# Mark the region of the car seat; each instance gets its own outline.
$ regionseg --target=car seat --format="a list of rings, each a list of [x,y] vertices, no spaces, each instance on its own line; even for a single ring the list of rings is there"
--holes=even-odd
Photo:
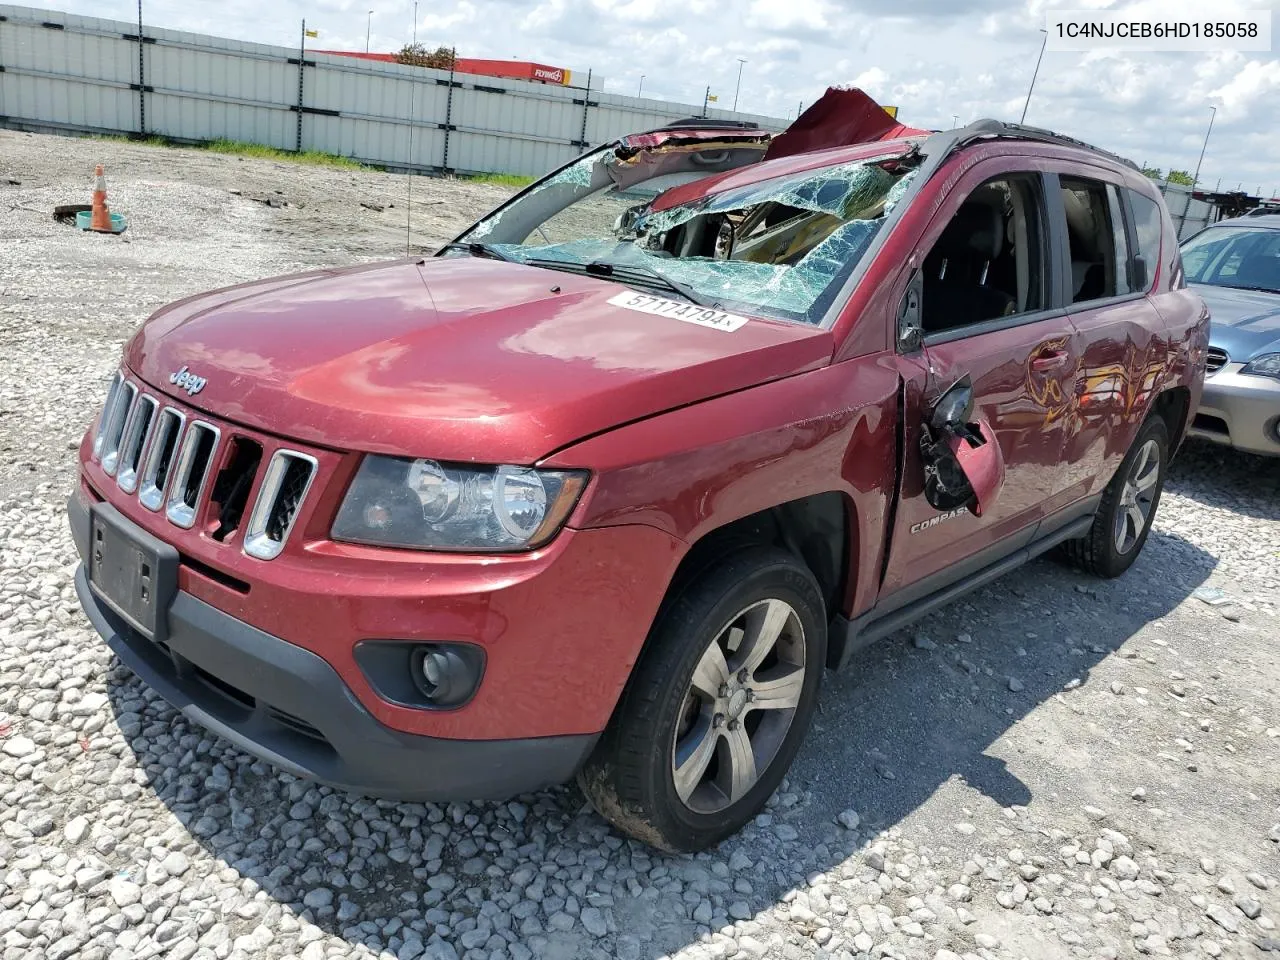
[[[994,207],[983,203],[967,202],[959,208],[925,260],[923,325],[926,333],[978,323],[1008,314],[1013,309],[1014,299],[1008,293],[988,285],[988,274],[991,263],[1001,252],[1005,232],[1002,213]]]

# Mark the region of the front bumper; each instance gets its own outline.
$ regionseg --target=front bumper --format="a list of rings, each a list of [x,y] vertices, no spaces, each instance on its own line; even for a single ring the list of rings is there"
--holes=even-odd
[[[295,775],[365,794],[414,801],[500,799],[569,780],[595,744],[596,734],[498,740],[456,740],[404,733],[386,726],[369,713],[331,665],[315,654],[243,622],[180,590],[168,611],[168,632],[163,645],[146,639],[93,593],[83,564],[75,575],[76,592],[92,624],[121,661],[185,716],[248,752]],[[89,538],[89,512],[75,495],[69,509],[72,531],[83,557]]]
[[[1201,401],[1190,430],[1190,435],[1256,454],[1280,456],[1280,379],[1238,373],[1243,365],[1233,363],[1206,377]]]

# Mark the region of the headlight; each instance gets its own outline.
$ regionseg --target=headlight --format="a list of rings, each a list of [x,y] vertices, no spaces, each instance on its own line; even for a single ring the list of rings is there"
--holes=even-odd
[[[331,533],[335,540],[419,549],[463,551],[510,551],[536,548],[548,541],[565,522],[585,484],[585,472],[541,470],[514,466],[478,467],[369,455],[364,459],[338,513]]]
[[[1240,372],[1246,374],[1271,377],[1280,379],[1280,353],[1273,353],[1259,356],[1245,365]]]

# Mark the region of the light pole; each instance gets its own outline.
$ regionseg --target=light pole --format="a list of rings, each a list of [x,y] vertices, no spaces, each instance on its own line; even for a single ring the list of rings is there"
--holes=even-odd
[[[637,94],[637,98],[641,97],[643,86],[643,82],[646,76],[642,74],[640,77],[638,89]]]
[[[1198,183],[1199,174],[1209,138],[1216,115],[1216,106],[1211,106],[1211,115],[1209,124],[1193,179],[1192,189],[1193,191]]]
[[[953,115],[953,130],[958,126],[958,115]]]
[[[371,21],[371,18],[374,11],[369,9],[367,19],[366,42],[366,53],[369,53],[370,49]]]
[[[1047,42],[1048,33],[1046,29],[1041,28],[1040,32],[1044,33],[1044,37],[1031,82],[1028,91],[1021,118],[1019,123],[1024,123],[1033,89],[1036,81]]]
[[[748,60],[741,58],[737,58],[739,65],[739,69],[737,81],[735,88],[735,94],[733,110],[736,114],[737,110],[743,67]]]

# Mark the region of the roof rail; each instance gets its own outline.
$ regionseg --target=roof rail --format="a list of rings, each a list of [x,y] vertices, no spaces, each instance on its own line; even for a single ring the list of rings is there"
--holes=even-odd
[[[964,143],[983,138],[1012,138],[1073,147],[1093,152],[1140,172],[1140,168],[1133,161],[1083,141],[1042,128],[984,118],[974,122],[963,128],[951,132],[958,136],[953,148]]]
[[[677,129],[684,128],[710,130],[725,130],[758,129],[758,124],[749,121],[707,118],[703,117],[689,117],[666,124],[662,129]]]

